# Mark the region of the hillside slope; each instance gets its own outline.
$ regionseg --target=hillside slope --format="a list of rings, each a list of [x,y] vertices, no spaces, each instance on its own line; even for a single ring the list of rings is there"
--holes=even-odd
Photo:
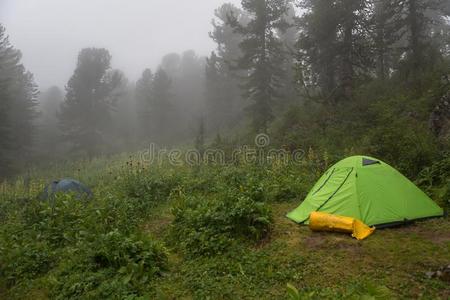
[[[450,221],[444,218],[428,220],[404,227],[379,230],[365,241],[358,241],[345,234],[331,233],[313,233],[305,226],[298,225],[285,218],[286,213],[297,206],[324,167],[305,159],[301,165],[273,163],[264,165],[241,164],[234,166],[148,166],[132,159],[120,166],[97,168],[99,175],[91,180],[96,197],[85,202],[68,195],[56,195],[55,205],[35,199],[40,183],[27,192],[20,184],[4,186],[0,204],[2,216],[0,224],[0,276],[2,298],[22,299],[105,298],[150,299],[187,299],[286,298],[288,282],[299,290],[298,299],[318,299],[342,297],[358,299],[365,296],[380,298],[448,298],[450,294],[449,283],[426,272],[435,271],[450,263]]]

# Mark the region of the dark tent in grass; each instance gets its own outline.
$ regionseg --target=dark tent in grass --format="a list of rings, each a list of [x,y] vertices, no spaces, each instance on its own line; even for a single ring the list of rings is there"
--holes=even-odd
[[[76,180],[67,178],[51,182],[50,184],[46,186],[40,197],[42,200],[48,199],[56,193],[74,193],[78,199],[81,198],[88,198],[92,197],[92,191],[82,183]]]

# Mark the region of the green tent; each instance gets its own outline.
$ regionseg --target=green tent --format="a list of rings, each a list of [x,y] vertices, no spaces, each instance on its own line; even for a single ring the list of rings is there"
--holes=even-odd
[[[314,211],[319,211],[358,219],[369,225],[391,225],[417,219],[442,216],[444,211],[421,190],[399,172],[387,164],[377,159],[366,156],[354,156],[345,159],[332,166],[318,181],[298,208],[289,213],[287,217],[296,222],[308,224],[309,214]]]

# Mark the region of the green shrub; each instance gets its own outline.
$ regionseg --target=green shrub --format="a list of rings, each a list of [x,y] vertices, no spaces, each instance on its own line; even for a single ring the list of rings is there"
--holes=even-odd
[[[1,261],[0,262],[0,276],[5,279],[8,286],[12,286],[21,281],[38,277],[46,273],[54,266],[56,258],[55,253],[45,241],[36,241],[30,238],[13,242],[6,245],[7,249],[3,247],[0,250]]]
[[[433,198],[439,202],[439,204],[444,205],[450,208],[450,153],[444,153],[441,158],[437,160],[430,166],[425,168],[420,172],[416,183],[424,189],[433,196]]]
[[[210,198],[205,198],[180,195],[173,207],[172,212],[175,218],[172,225],[171,232],[171,238],[186,251],[187,255],[211,255],[223,253],[237,242],[257,241],[266,236],[269,232],[272,221],[271,212],[267,204],[260,202],[255,202],[247,196],[239,194],[231,190]]]
[[[222,169],[209,168],[194,179],[194,189],[192,186],[192,181],[185,181],[183,187],[187,194],[199,192],[201,191],[203,195],[215,195],[225,190],[231,190],[247,197],[256,202],[279,202],[303,199],[307,193],[315,178],[311,176],[307,169],[302,166],[289,163],[275,163],[262,166],[245,166],[247,167],[227,166],[220,168]],[[195,182],[200,182],[205,186],[204,190],[196,189]]]
[[[432,165],[422,170],[420,174],[419,173],[418,183],[422,185],[430,186],[437,185],[441,184],[447,181],[450,177],[450,153],[444,153],[440,158],[434,161]]]
[[[171,172],[164,172],[162,168],[157,168],[148,170],[143,168],[141,169],[132,169],[122,172],[117,183],[117,190],[119,195],[123,195],[128,200],[134,202],[134,206],[139,206],[139,209],[145,211],[156,204],[166,200],[174,188],[180,184],[180,179],[172,169]]]
[[[144,235],[124,235],[117,230],[96,236],[92,236],[92,240],[84,242],[75,248],[71,248],[66,251],[65,258],[58,268],[52,275],[51,297],[56,299],[79,298],[120,298],[143,295],[145,287],[150,281],[159,276],[167,269],[168,265],[166,250],[161,244]]]
[[[86,210],[86,203],[78,200],[72,195],[68,194],[57,194],[52,203],[45,201],[34,200],[25,208],[23,216],[24,220],[24,225],[27,230],[38,235],[38,240],[44,240],[50,244],[53,248],[62,247],[73,242],[78,238],[77,234],[81,229],[82,224],[87,221],[84,219],[87,215]]]
[[[393,165],[410,178],[415,178],[424,167],[431,165],[437,156],[438,150],[434,139],[420,121],[415,120],[413,116],[409,116],[404,112],[389,111],[389,113],[385,113],[378,117],[379,124],[375,128],[371,130],[369,136],[370,144],[369,148],[372,155],[380,158]]]
[[[55,204],[51,205],[50,203],[34,199],[26,202],[23,207],[16,207],[17,211],[9,215],[8,223],[0,228],[0,273],[2,277],[6,279],[6,283],[10,286],[44,275],[56,265],[58,261],[59,248],[71,243],[77,238],[75,234],[80,229],[79,224],[83,214],[84,205],[78,201],[74,200],[71,195],[64,195],[60,194],[55,199]]]
[[[161,245],[144,236],[137,236],[133,234],[143,217],[142,207],[131,200],[123,200],[107,190],[102,190],[102,197],[95,197],[87,202],[80,201],[69,194],[57,194],[53,202],[32,200],[8,214],[8,222],[0,227],[0,280],[10,288],[13,294],[32,286],[34,281],[40,278],[51,278],[50,291],[56,296],[60,294],[68,297],[73,289],[72,297],[79,297],[85,291],[83,297],[92,292],[101,299],[109,288],[113,296],[116,288],[127,292],[136,290],[140,282],[147,282],[163,269],[167,263],[165,252]],[[130,277],[130,281],[124,284],[122,279]]]
[[[311,172],[307,166],[300,164],[295,164],[291,163],[286,165],[284,164],[272,167],[265,178],[267,187],[266,196],[269,201],[274,202],[297,201],[303,200],[317,179],[317,176],[321,176],[321,174],[316,176],[315,172]]]

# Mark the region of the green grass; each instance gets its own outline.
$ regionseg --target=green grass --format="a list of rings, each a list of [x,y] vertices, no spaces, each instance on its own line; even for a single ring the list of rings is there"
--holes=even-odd
[[[302,166],[273,164],[264,166],[244,165],[223,167],[206,165],[200,168],[139,165],[125,156],[118,156],[111,165],[106,157],[95,161],[65,166],[53,175],[49,172],[35,178],[25,185],[24,179],[4,185],[0,201],[0,299],[92,298],[165,299],[284,299],[288,297],[287,283],[297,288],[297,299],[378,299],[401,298],[447,299],[450,295],[449,284],[437,278],[427,278],[426,272],[450,264],[450,220],[444,218],[425,221],[404,227],[378,230],[364,242],[353,239],[348,234],[311,232],[308,227],[295,224],[285,217],[286,213],[297,206],[324,167],[319,167],[307,160]],[[76,201],[70,196],[59,195],[55,206],[37,201],[34,197],[47,179],[64,173],[78,178],[76,172],[86,174],[82,176],[93,188],[95,197],[87,203]],[[244,218],[242,212],[255,214],[250,219]],[[216,241],[225,241],[220,248],[214,248]],[[192,251],[202,247],[216,251]],[[261,219],[268,223],[262,227],[258,224]],[[81,165],[87,169],[79,170]]]
[[[286,283],[292,284],[307,298],[318,299],[342,297],[351,297],[358,299],[363,296],[372,296],[377,299],[394,298],[439,298],[446,299],[450,294],[449,285],[437,279],[427,279],[425,272],[436,269],[447,264],[450,260],[450,222],[446,219],[429,220],[405,227],[379,230],[365,241],[358,241],[345,234],[333,233],[313,233],[305,226],[298,226],[283,216],[298,204],[292,202],[271,204],[274,215],[273,230],[270,237],[259,244],[245,249],[233,249],[230,253],[217,257],[203,257],[191,260],[182,258],[182,253],[174,252],[170,257],[171,271],[154,285],[158,295],[164,295],[167,299],[186,298],[250,298],[269,299],[286,297]],[[161,224],[170,224],[170,212],[162,210],[157,214],[162,219],[160,224],[155,218],[145,229],[163,240],[166,232]]]

